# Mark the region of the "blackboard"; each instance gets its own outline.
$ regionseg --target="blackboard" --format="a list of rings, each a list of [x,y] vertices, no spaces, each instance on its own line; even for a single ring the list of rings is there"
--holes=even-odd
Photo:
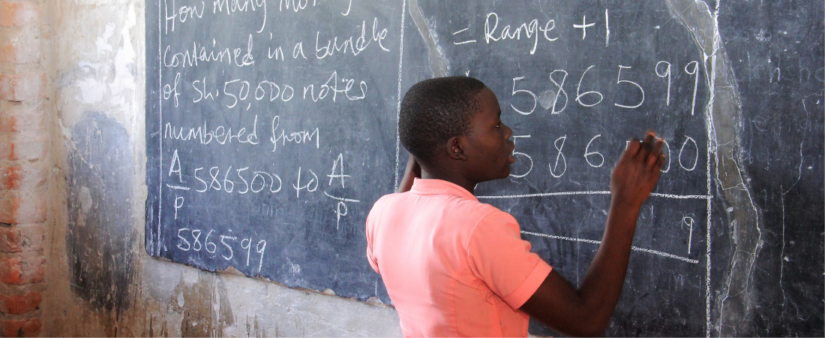
[[[599,245],[609,204],[609,173],[628,139],[653,128],[666,140],[668,160],[656,190],[642,210],[624,291],[606,335],[822,335],[824,322],[823,195],[823,2],[779,1],[757,4],[751,1],[492,1],[208,0],[158,0],[147,2],[147,197],[146,248],[149,255],[213,271],[235,269],[246,275],[362,300],[374,297],[391,305],[384,286],[365,260],[364,222],[371,205],[381,196],[394,191],[408,156],[396,136],[399,99],[413,83],[436,76],[467,75],[483,80],[499,97],[503,121],[514,129],[517,159],[509,179],[479,184],[477,197],[514,215],[536,251],[575,285],[580,282]],[[531,334],[556,334],[538,323],[531,323]]]

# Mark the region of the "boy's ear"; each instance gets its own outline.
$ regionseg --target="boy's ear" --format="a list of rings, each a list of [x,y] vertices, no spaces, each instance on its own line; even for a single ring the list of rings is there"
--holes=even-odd
[[[466,161],[467,159],[463,146],[463,139],[459,136],[455,136],[448,139],[447,144],[447,154],[451,159],[456,160]]]

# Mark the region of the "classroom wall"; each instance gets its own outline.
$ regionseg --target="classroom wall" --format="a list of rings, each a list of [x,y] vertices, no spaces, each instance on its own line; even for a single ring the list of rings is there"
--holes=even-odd
[[[269,281],[252,279],[232,272],[212,273],[148,257],[144,249],[145,165],[145,109],[144,0],[0,0],[0,209],[0,332],[5,336],[54,336],[58,335],[109,336],[197,336],[214,335],[243,336],[400,336],[397,313],[391,308],[375,302],[368,304],[321,293],[290,289]]]
[[[268,281],[245,277],[232,271],[213,273],[149,257],[144,249],[145,181],[145,0],[0,0],[0,335],[7,336],[168,336],[243,335],[266,336],[400,336],[396,311],[376,302],[365,303],[310,291],[290,289]],[[781,210],[757,209],[748,189],[724,189],[718,198],[729,203],[725,223],[735,240],[720,243],[735,249],[726,278],[725,295],[713,307],[725,309],[718,320],[727,324],[719,329],[722,335],[736,335],[737,325],[755,318],[760,323],[775,321],[774,313],[758,309],[770,306],[770,293],[758,293],[772,287],[771,269],[782,263],[786,275],[794,255],[785,253],[785,189],[773,201],[782,200]],[[713,114],[717,147],[716,185],[735,188],[750,182],[741,155],[738,128],[745,120],[733,94],[733,78],[720,72]],[[769,249],[775,260],[758,267],[761,285],[750,276],[757,255],[750,253]],[[696,26],[711,27],[707,13],[681,11],[682,19]],[[712,51],[717,41],[708,36],[719,32],[696,30],[703,49]],[[810,295],[805,285],[785,288],[797,291],[797,300]],[[762,182],[775,179],[767,168],[756,170]],[[765,144],[785,142],[784,134],[772,133]],[[765,219],[776,221],[781,218],[781,229],[765,227]],[[774,287],[773,296],[785,298],[785,289]],[[762,148],[767,159],[782,151]],[[719,70],[730,66],[725,58],[719,58]],[[691,0],[669,1],[670,4],[690,4]],[[804,162],[801,143],[799,169]],[[768,110],[753,116],[768,117]],[[764,162],[749,162],[754,168]]]

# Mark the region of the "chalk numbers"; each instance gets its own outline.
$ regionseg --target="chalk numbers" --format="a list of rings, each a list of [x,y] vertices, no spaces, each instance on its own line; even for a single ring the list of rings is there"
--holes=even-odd
[[[533,167],[533,161],[532,157],[524,153],[515,151],[514,148],[513,155],[518,161],[520,157],[529,162],[529,169],[525,173],[521,174],[517,174],[511,173],[510,176],[512,177],[521,178],[526,176],[532,171]],[[521,135],[517,136],[513,135],[514,144],[520,138],[530,138],[530,135]]]
[[[667,78],[667,87],[666,106],[670,105],[671,81],[671,64],[666,61],[659,61],[655,68],[656,75],[661,78]],[[660,69],[661,65],[665,65]]]
[[[627,105],[616,103],[614,103],[614,106],[622,108],[633,109],[639,108],[644,102],[645,97],[645,93],[642,87],[638,83],[628,80],[622,80],[622,70],[625,69],[629,70],[631,67],[619,65],[619,70],[618,74],[617,85],[620,84],[625,83],[636,87],[641,94],[641,99],[637,104],[633,105]]]
[[[580,106],[586,108],[595,107],[604,101],[606,95],[593,87],[592,82],[598,77],[595,73],[599,71],[595,65],[590,65],[578,74],[571,74],[565,69],[556,69],[548,74],[547,90],[538,95],[526,85],[528,78],[524,76],[513,77],[511,96],[514,100],[509,107],[517,113],[524,116],[533,114],[539,105],[550,112],[550,116],[562,114],[568,107],[568,100],[572,100]],[[608,112],[617,113],[639,109],[646,103],[646,93],[644,87],[637,79],[644,78],[635,67],[618,65],[616,71],[616,81],[612,84],[617,93],[613,106],[621,109]],[[699,161],[699,148],[696,141],[693,137],[685,135],[679,139],[664,140],[667,161],[661,171],[665,173],[671,172],[671,162],[678,163],[679,167],[685,171],[694,171]],[[568,170],[568,155],[573,155],[566,152],[567,134],[554,139],[549,154],[545,154],[549,160],[547,166],[550,176],[557,179],[563,177]],[[681,70],[669,61],[660,61],[650,70],[663,82],[652,84],[662,86],[665,93],[661,98],[664,102],[663,113],[672,102],[673,72]],[[602,133],[592,136],[586,144],[572,145],[572,147],[583,147],[583,152],[579,153],[590,168],[602,168],[605,164],[606,158],[600,150]],[[696,96],[700,74],[700,65],[698,61],[690,61],[684,65],[684,73],[691,78],[692,92],[689,97],[690,103],[690,114],[695,116]],[[522,151],[514,151],[513,155],[518,162],[524,161],[529,163],[528,169],[511,173],[511,177],[524,178],[533,171],[534,159],[532,155]],[[569,97],[565,86],[569,75],[577,77],[574,97]],[[513,135],[513,142],[535,142],[530,139],[530,135]],[[678,142],[672,156],[670,142]]]
[[[554,146],[557,152],[555,158],[555,162],[549,165],[550,173],[554,178],[560,178],[566,172],[567,168],[567,164],[566,159],[563,153],[563,149],[567,136],[565,135],[558,138],[554,141]]]
[[[523,81],[529,80],[524,76],[518,76],[513,78],[511,97],[520,101],[526,100],[532,104],[518,105],[511,103],[510,107],[520,115],[531,115],[536,109],[539,103],[553,115],[561,114],[568,106],[568,93],[564,88],[569,72],[563,69],[556,69],[549,73],[550,96],[552,100],[544,101],[544,95],[538,95],[524,86]],[[644,105],[646,98],[646,93],[642,84],[635,79],[642,77],[632,66],[617,65],[617,78],[614,86],[619,95],[615,95],[616,101],[613,106],[625,109],[638,109]],[[589,65],[578,77],[578,81],[575,85],[575,96],[574,101],[583,107],[588,108],[594,107],[602,103],[605,97],[601,91],[592,88],[592,82],[599,76],[595,74],[599,71],[595,65]],[[651,70],[658,78],[666,79],[666,83],[661,84],[665,90],[664,100],[665,106],[669,107],[672,100],[671,95],[671,88],[673,84],[673,65],[667,61],[659,61]],[[690,114],[695,116],[696,97],[700,72],[699,61],[691,61],[685,65],[684,72],[693,79],[692,83],[691,106]]]
[[[548,75],[549,79],[556,87],[556,92],[553,98],[551,113],[552,115],[560,114],[567,107],[568,97],[567,93],[563,87],[568,75],[567,71],[561,70],[555,70]],[[563,104],[559,109],[558,105],[560,104],[559,100],[562,96],[565,99]],[[559,75],[556,76],[555,80],[553,76],[558,73],[562,78],[558,79]]]
[[[595,67],[594,65],[591,65],[583,72],[579,80],[576,90],[577,95],[575,101],[584,107],[592,107],[597,105],[601,103],[603,99],[603,94],[595,90],[581,92],[582,87],[582,83],[586,75],[589,71]]]
[[[252,237],[239,238],[231,234],[219,234],[211,229],[204,234],[204,230],[185,227],[177,230],[177,242],[176,247],[180,250],[186,252],[205,252],[211,257],[215,258],[219,257],[224,260],[229,261],[233,260],[236,256],[235,249],[240,248],[239,252],[241,255],[240,259],[245,262],[245,266],[249,266],[257,261],[257,271],[260,272],[263,264],[267,241],[259,238],[256,242]],[[252,250],[254,246],[254,253]]]
[[[519,93],[524,93],[528,95],[532,98],[532,108],[528,111],[524,111],[520,110],[511,104],[511,108],[518,113],[524,115],[528,115],[532,114],[535,109],[537,105],[537,99],[536,95],[532,92],[528,90],[516,89],[517,81],[523,80],[525,77],[517,77],[513,79],[513,88],[512,95],[515,96]]]
[[[699,148],[694,138],[684,135],[680,141],[681,146],[671,151],[670,141],[663,139],[664,143],[663,153],[667,156],[661,172],[666,173],[671,172],[671,166],[678,164],[678,167],[687,172],[691,172],[695,170],[699,161]],[[574,151],[566,152],[565,147],[567,143],[567,135],[562,135],[553,141],[552,148],[547,155],[549,174],[555,179],[561,178],[568,170],[567,156]],[[598,134],[591,137],[584,146],[584,150],[580,154],[590,168],[600,168],[604,166],[606,161],[604,154],[600,151],[602,134]],[[512,172],[509,177],[518,178],[523,178],[532,172],[535,164],[532,156],[522,151],[514,151],[513,155],[517,162],[525,161],[528,165],[524,172]],[[529,142],[531,135],[514,135],[513,140],[518,150],[518,142]],[[629,141],[624,144],[625,148]]]
[[[693,215],[687,215],[682,218],[682,228],[687,227],[689,232],[688,239],[688,248],[687,252],[689,256],[691,252],[692,241],[693,229],[695,222]]]
[[[587,162],[591,167],[598,168],[604,165],[604,156],[597,151],[590,151],[590,147],[597,139],[601,137],[601,133],[592,138],[588,143],[585,149],[584,157]]]
[[[694,76],[694,84],[693,95],[692,100],[691,115],[694,115],[695,110],[696,98],[696,93],[698,88],[699,72],[699,67],[697,61],[693,61],[688,63],[685,68],[685,72],[690,75]]]

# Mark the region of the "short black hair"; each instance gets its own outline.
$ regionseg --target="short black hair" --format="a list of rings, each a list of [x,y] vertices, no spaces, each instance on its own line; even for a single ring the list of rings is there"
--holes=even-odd
[[[399,122],[399,134],[401,143],[419,162],[428,163],[433,159],[437,148],[451,137],[465,135],[468,131],[470,120],[479,111],[479,102],[476,96],[487,86],[479,80],[464,76],[456,76],[430,79],[422,81],[412,86],[405,95],[401,103]]]

